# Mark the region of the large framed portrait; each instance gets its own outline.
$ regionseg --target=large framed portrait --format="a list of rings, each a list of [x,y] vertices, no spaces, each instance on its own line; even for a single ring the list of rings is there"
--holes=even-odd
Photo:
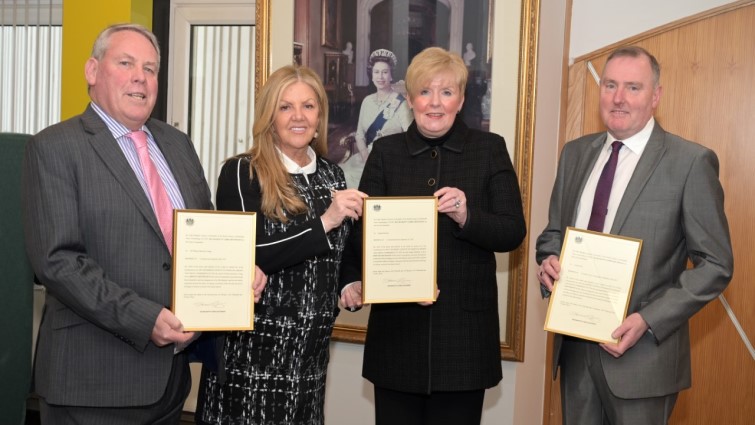
[[[313,68],[322,78],[329,101],[328,158],[343,167],[350,187],[356,187],[372,141],[381,136],[404,131],[411,121],[411,114],[406,103],[404,80],[407,67],[413,57],[426,47],[439,46],[459,53],[468,67],[469,75],[462,117],[469,126],[503,135],[518,174],[526,220],[529,224],[535,86],[539,0],[413,0],[409,2],[386,0],[293,0],[291,61]],[[501,330],[501,357],[506,360],[523,361],[528,244],[526,239],[515,252],[497,255]],[[258,70],[256,88],[263,84],[270,70],[270,0],[257,0],[257,32],[255,57]],[[369,307],[355,313],[343,312],[337,320],[333,336],[335,340],[364,343]],[[377,115],[383,116],[382,123],[375,124]],[[276,32],[276,40],[284,36]]]

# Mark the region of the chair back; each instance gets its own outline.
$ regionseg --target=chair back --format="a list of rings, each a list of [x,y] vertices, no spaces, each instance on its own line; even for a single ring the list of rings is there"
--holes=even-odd
[[[23,227],[21,213],[21,176],[22,162],[26,143],[30,136],[24,134],[0,133],[0,294],[0,410],[3,418],[2,423],[22,425],[25,421],[26,401],[30,391],[32,358],[33,275],[25,253]]]

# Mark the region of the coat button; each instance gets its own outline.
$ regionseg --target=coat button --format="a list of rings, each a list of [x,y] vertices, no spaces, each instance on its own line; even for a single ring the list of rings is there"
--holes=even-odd
[[[428,181],[428,186],[432,186],[431,187],[435,185],[436,180],[434,178],[430,178]]]
[[[435,150],[432,150],[430,155],[432,159],[433,159],[437,158],[438,154],[437,150],[433,149]]]
[[[166,271],[170,270],[171,267],[170,264],[166,263],[163,263],[162,268]]]

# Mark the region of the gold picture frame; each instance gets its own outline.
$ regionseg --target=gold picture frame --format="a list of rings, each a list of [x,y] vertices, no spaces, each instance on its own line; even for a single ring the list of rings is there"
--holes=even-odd
[[[487,47],[489,52],[497,52],[506,60],[518,60],[516,72],[495,73],[493,98],[494,109],[500,92],[510,99],[511,108],[507,108],[506,116],[502,117],[497,113],[496,121],[511,122],[510,126],[516,129],[512,132],[508,129],[507,135],[513,134],[514,143],[509,145],[510,153],[517,171],[522,197],[525,218],[529,230],[532,181],[532,169],[535,119],[536,72],[537,44],[540,0],[499,0],[494,10],[497,17],[509,10],[519,10],[519,17],[513,16],[512,22],[519,21],[519,28],[511,28],[511,22],[495,22],[495,27],[502,35],[506,26],[509,33],[518,32],[518,41],[507,45],[505,36],[495,33]],[[502,300],[500,315],[502,324],[500,349],[502,360],[524,361],[524,346],[528,259],[529,243],[526,237],[521,246],[499,261],[499,272],[508,274],[508,286],[501,284],[499,288],[499,296]],[[271,0],[258,0],[256,4],[255,77],[255,94],[266,80],[270,72],[270,41],[271,37],[270,14]],[[333,340],[357,343],[364,343],[366,332],[366,317],[354,316],[359,318],[360,324],[350,324],[336,323],[333,334]],[[489,0],[492,12],[494,0]],[[505,133],[492,127],[492,131]],[[493,47],[493,42],[503,45]]]

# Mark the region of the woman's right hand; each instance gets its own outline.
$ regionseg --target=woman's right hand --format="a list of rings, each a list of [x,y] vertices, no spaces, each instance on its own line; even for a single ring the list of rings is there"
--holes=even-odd
[[[343,307],[349,311],[354,312],[362,308],[362,281],[355,281],[345,286],[341,294],[340,300]]]
[[[357,219],[362,216],[362,209],[363,201],[368,195],[355,189],[346,189],[338,191],[334,190],[332,192],[331,204],[321,217],[326,233],[335,228],[341,225],[346,218]]]

